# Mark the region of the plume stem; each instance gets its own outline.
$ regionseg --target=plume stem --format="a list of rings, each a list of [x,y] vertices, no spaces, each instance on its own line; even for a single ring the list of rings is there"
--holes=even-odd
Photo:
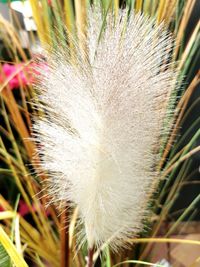
[[[62,213],[61,218],[61,228],[60,232],[61,240],[61,267],[70,267],[70,258],[69,241],[69,236],[68,231],[69,233],[69,227],[67,219],[68,219],[68,211],[66,211]]]
[[[94,251],[94,246],[93,248],[89,248],[88,251],[88,258],[87,267],[93,267],[94,265],[93,259]]]

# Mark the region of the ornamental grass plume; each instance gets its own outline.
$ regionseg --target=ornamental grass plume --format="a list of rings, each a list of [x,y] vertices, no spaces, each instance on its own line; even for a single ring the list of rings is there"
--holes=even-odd
[[[102,25],[102,18],[100,12],[90,11],[87,34],[87,53],[83,54],[76,43],[73,44],[76,61],[71,57],[68,49],[58,48],[47,54],[48,72],[42,70],[38,87],[40,102],[37,107],[43,110],[45,115],[36,119],[34,126],[34,138],[41,144],[38,150],[41,157],[41,168],[49,173],[47,184],[49,193],[53,202],[65,204],[69,206],[78,206],[80,222],[84,225],[80,234],[81,241],[87,240],[90,254],[94,247],[98,247],[108,240],[111,248],[116,249],[125,246],[128,239],[138,234],[143,227],[142,223],[148,214],[147,205],[150,197],[158,184],[160,175],[157,167],[160,158],[159,151],[163,138],[169,133],[171,124],[168,119],[173,110],[170,104],[172,92],[176,85],[177,73],[172,60],[173,40],[162,24],[158,26],[155,21],[140,14],[132,14],[128,17],[126,12],[121,13],[117,20],[110,12]]]

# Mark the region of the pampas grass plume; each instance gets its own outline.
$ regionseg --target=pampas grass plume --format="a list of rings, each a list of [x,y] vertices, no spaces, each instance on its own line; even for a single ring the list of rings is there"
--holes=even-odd
[[[142,222],[148,214],[147,203],[159,180],[159,173],[156,167],[160,158],[159,153],[159,147],[163,138],[169,131],[169,125],[165,122],[172,110],[169,105],[170,95],[175,87],[177,74],[172,62],[170,62],[173,45],[172,38],[162,25],[156,25],[155,21],[140,14],[132,14],[127,21],[127,13],[122,13],[117,21],[109,13],[99,42],[99,35],[101,31],[102,20],[100,12],[90,11],[88,24],[87,41],[87,54],[83,56],[74,42],[77,58],[76,63],[69,63],[69,53],[59,47],[47,56],[48,71],[41,70],[40,82],[38,87],[40,103],[36,106],[44,111],[45,115],[35,120],[34,127],[34,137],[40,144],[39,153],[41,157],[41,168],[48,172],[48,190],[53,202],[78,206],[80,222],[84,224],[79,238],[83,241],[86,237],[89,248],[99,246],[108,241],[114,250],[125,245],[127,239],[138,234],[143,227]]]

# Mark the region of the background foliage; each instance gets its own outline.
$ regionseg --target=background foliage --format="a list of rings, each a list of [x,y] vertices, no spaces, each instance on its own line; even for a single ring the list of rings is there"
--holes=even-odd
[[[43,47],[47,44],[55,48],[59,45],[69,46],[73,55],[73,46],[64,30],[78,40],[81,49],[86,49],[84,37],[87,33],[86,21],[87,10],[92,2],[84,0],[30,0],[34,19],[37,26],[37,33],[29,31],[29,46],[25,50],[22,46],[19,32],[7,21],[0,15],[1,62],[0,69],[0,89],[1,93],[0,104],[0,172],[1,176],[0,181],[1,190],[0,199],[0,266],[5,267],[14,265],[19,267],[28,266],[77,266],[85,266],[86,248],[76,252],[76,245],[75,226],[77,210],[72,211],[68,235],[64,229],[67,214],[61,214],[52,204],[46,208],[48,200],[46,192],[42,190],[42,182],[46,174],[37,172],[37,164],[32,161],[36,144],[29,139],[31,134],[31,117],[34,112],[30,101],[34,95],[29,68],[33,63],[33,57],[38,55],[36,48],[39,42]],[[117,17],[120,9],[127,7],[130,12],[139,11],[155,18],[159,24],[162,20],[176,37],[176,43],[174,55],[183,80],[178,93],[178,100],[175,114],[176,122],[172,132],[161,151],[163,156],[159,167],[163,179],[157,192],[153,208],[155,215],[149,225],[150,227],[135,240],[130,240],[134,245],[132,250],[124,251],[119,254],[111,254],[107,246],[103,246],[104,255],[101,262],[101,266],[110,267],[125,261],[130,261],[119,265],[124,266],[132,266],[131,262],[138,266],[145,262],[151,262],[151,250],[154,242],[178,242],[188,243],[189,247],[200,245],[200,242],[172,239],[172,235],[181,231],[181,222],[185,221],[184,227],[197,216],[200,198],[199,190],[189,196],[186,203],[178,211],[176,203],[182,201],[186,187],[193,185],[199,186],[197,156],[200,149],[199,143],[200,129],[199,131],[200,119],[197,112],[200,98],[197,92],[199,84],[199,75],[198,64],[200,47],[200,23],[198,18],[195,22],[192,15],[198,4],[196,0],[129,0],[125,1],[113,0],[102,0],[100,6],[104,17],[111,8]],[[19,24],[16,15],[10,8],[10,15],[14,25]],[[5,72],[5,63],[15,67],[8,76]],[[17,89],[13,89],[12,82],[15,77],[17,81]],[[97,251],[94,257],[98,258],[101,252]],[[93,0],[93,5],[99,4],[98,0]],[[39,157],[35,154],[35,159],[39,162]],[[200,261],[197,257],[196,263]]]

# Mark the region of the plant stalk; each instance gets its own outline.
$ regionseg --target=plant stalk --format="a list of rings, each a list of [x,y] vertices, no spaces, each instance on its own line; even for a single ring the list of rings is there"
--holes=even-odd
[[[60,231],[61,243],[61,267],[70,267],[70,256],[69,239],[69,233],[68,216],[68,211],[66,211],[62,213],[61,218],[61,227]]]
[[[94,265],[93,259],[94,251],[94,246],[93,248],[89,248],[88,251],[88,258],[87,267],[93,267]]]

